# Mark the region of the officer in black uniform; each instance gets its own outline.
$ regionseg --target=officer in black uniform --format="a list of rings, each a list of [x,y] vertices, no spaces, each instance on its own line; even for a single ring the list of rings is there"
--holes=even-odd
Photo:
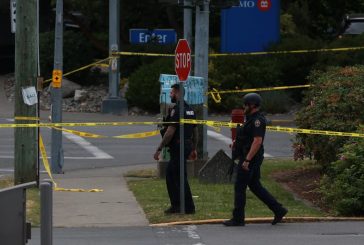
[[[244,96],[244,112],[246,116],[244,126],[237,133],[237,140],[241,140],[235,147],[241,147],[241,153],[238,166],[237,167],[237,175],[234,188],[235,192],[233,218],[224,222],[224,225],[229,226],[244,226],[246,197],[246,191],[247,187],[264,203],[274,212],[274,219],[272,222],[272,226],[282,221],[283,217],[287,214],[288,210],[281,205],[262,185],[260,182],[260,168],[264,158],[264,150],[263,145],[266,129],[266,119],[259,111],[262,100],[259,94],[253,93],[249,93]]]
[[[165,125],[164,129],[161,131],[163,138],[154,155],[154,159],[158,160],[161,151],[163,147],[168,146],[170,154],[170,160],[167,166],[166,173],[166,183],[171,205],[169,209],[165,210],[165,214],[180,213],[180,142],[179,129],[180,125],[172,123]],[[190,188],[187,177],[186,164],[186,158],[193,158],[197,156],[196,150],[197,142],[197,129],[196,125],[188,124],[184,124],[184,139],[185,143],[184,150],[185,182],[185,214],[191,214],[195,213],[195,208]],[[171,102],[176,104],[172,109],[166,119],[166,121],[173,122],[179,122],[180,117],[179,112],[179,101],[180,95],[179,84],[174,84],[170,92]],[[194,110],[185,102],[184,107],[184,119],[196,119]]]

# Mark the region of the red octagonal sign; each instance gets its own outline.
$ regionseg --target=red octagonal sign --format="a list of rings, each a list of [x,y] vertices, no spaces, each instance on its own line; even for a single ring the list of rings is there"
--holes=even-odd
[[[180,39],[178,42],[175,52],[175,70],[177,75],[179,79],[179,81],[186,81],[189,75],[191,68],[191,50],[188,43],[186,39]]]

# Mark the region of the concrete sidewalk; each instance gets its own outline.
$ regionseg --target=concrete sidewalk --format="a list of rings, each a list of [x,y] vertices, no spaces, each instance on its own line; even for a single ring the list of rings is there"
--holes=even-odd
[[[54,227],[109,227],[138,226],[145,226],[149,224],[142,209],[140,207],[132,193],[128,189],[127,184],[122,175],[131,168],[129,167],[118,167],[116,168],[108,168],[90,169],[75,171],[70,171],[64,174],[54,176],[55,180],[59,187],[66,188],[99,189],[103,189],[103,192],[54,192]],[[64,117],[65,121],[121,121],[121,116],[84,113],[64,113]],[[5,94],[4,86],[7,76],[0,76],[0,118],[8,118],[10,119],[14,117],[14,103],[8,101]],[[50,111],[41,111],[41,115],[42,121],[47,121]],[[41,179],[49,179],[49,175],[43,174]],[[122,120],[135,120],[135,118],[123,117]],[[140,118],[137,120],[144,120]]]
[[[55,227],[113,227],[136,226],[145,226],[149,224],[142,209],[140,207],[132,193],[128,189],[126,181],[122,176],[129,168],[118,167],[116,168],[107,168],[73,171],[66,174],[54,176],[58,187],[64,188],[103,189],[103,192],[54,192],[54,217],[53,221]],[[42,178],[48,178],[46,175]]]

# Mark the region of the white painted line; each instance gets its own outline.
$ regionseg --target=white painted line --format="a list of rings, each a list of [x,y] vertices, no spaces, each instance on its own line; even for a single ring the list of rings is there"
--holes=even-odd
[[[107,158],[91,157],[69,157],[65,156],[64,159],[77,160],[96,160],[109,159],[113,159],[113,157],[111,158]],[[2,155],[0,155],[0,159],[14,159],[14,156]],[[51,159],[51,157],[47,157],[47,159]],[[42,157],[39,158],[42,159]]]
[[[114,159],[114,157],[103,151],[97,147],[93,145],[88,141],[81,137],[67,132],[63,132],[63,135],[68,139],[81,147],[94,156],[92,159]]]
[[[207,131],[208,136],[224,143],[231,146],[232,142],[231,138],[227,137],[223,135],[210,130]],[[264,157],[270,158],[274,157],[272,155],[265,153],[264,152]]]
[[[6,121],[10,122],[14,122],[16,120],[12,119],[6,119]]]
[[[13,173],[14,171],[14,169],[0,169],[0,173]],[[41,173],[47,173],[47,172],[43,170],[41,171],[39,172]]]

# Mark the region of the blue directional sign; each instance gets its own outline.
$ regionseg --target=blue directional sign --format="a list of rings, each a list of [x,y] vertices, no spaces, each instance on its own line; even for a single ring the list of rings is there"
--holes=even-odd
[[[130,29],[130,43],[133,44],[150,44],[150,43],[166,45],[169,44],[175,44],[177,41],[177,35],[175,30],[171,29],[156,29],[152,30],[144,29]]]

